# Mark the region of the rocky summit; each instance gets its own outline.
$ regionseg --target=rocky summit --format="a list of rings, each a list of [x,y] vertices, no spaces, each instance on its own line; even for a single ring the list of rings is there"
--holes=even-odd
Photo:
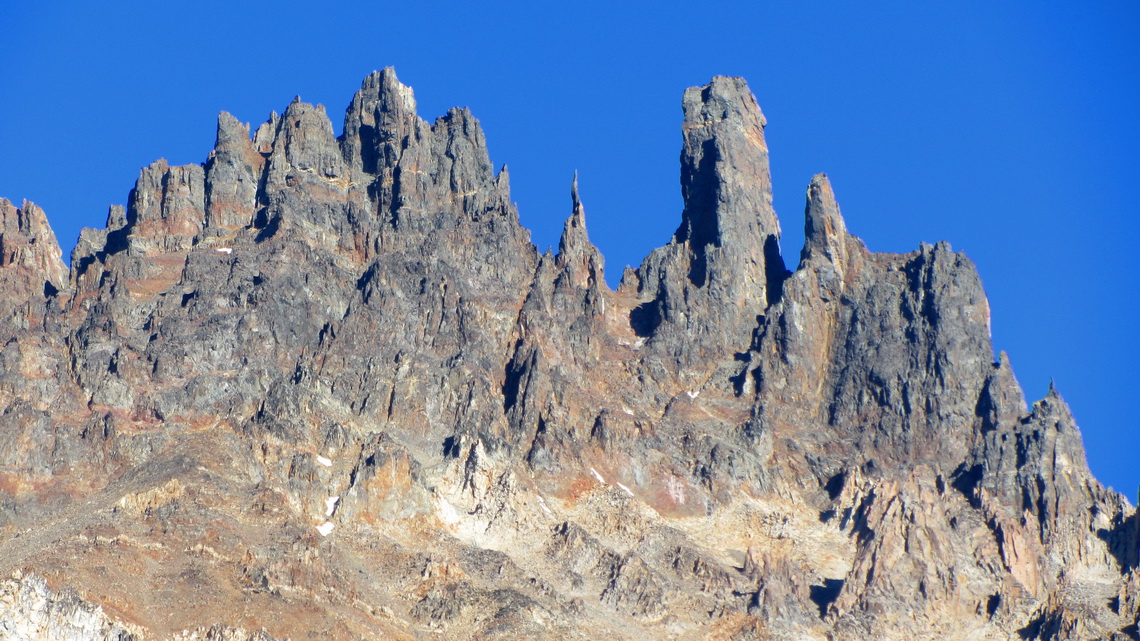
[[[904,254],[871,253],[847,228],[827,177],[812,176],[806,195],[804,248],[791,261],[781,254],[762,112],[743,79],[722,77],[683,93],[681,179],[684,207],[676,234],[610,289],[574,182],[558,252],[538,253],[511,200],[507,170],[491,166],[481,125],[467,109],[454,109],[431,123],[419,118],[413,93],[389,68],[367,77],[348,107],[339,139],[323,107],[296,101],[255,129],[221,113],[214,148],[202,164],[171,166],[161,159],[142,170],[125,207],[111,206],[104,229],[84,229],[67,265],[42,209],[0,200],[0,639],[135,640],[433,639],[712,640],[1138,639],[1140,522],[1135,507],[1091,476],[1075,421],[1057,389],[1028,405],[1005,353],[994,357],[983,285],[972,262],[943,242]]]

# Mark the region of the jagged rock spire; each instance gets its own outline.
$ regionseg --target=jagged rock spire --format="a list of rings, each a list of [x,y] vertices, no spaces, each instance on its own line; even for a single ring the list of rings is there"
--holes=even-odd
[[[127,211],[128,247],[132,254],[139,256],[187,250],[205,222],[205,172],[199,164],[172,166],[163,158],[140,170],[139,177],[131,194]]]
[[[282,117],[282,125],[279,129],[277,144],[281,148],[274,151],[283,153],[283,159],[276,153],[270,159],[270,181],[274,182],[274,170],[287,171],[290,167],[313,175],[319,180],[339,178],[344,175],[344,164],[341,152],[334,138],[331,124],[323,106],[295,101],[287,107]]]
[[[778,258],[779,224],[772,206],[772,194],[767,145],[763,133],[766,121],[754,96],[743,79],[717,76],[708,85],[686,89],[682,104],[684,113],[681,186],[685,205],[676,240],[687,242],[694,257],[690,276],[698,286],[713,278],[739,281],[745,295],[766,302],[769,297],[768,262],[779,262],[772,268],[782,276],[784,265]],[[720,250],[711,254],[712,247]]]
[[[575,287],[584,288],[596,288],[604,283],[602,273],[604,261],[599,251],[590,241],[587,232],[584,209],[578,192],[578,174],[575,172],[571,187],[572,212],[565,222],[559,245],[557,263],[566,273]]]
[[[749,344],[759,319],[778,298],[787,273],[779,248],[780,228],[773,209],[767,147],[764,138],[765,118],[744,79],[717,76],[708,85],[687,89],[683,98],[683,145],[681,155],[681,186],[685,204],[680,225],[669,245],[652,251],[638,271],[640,297],[645,302],[630,320],[636,333],[672,344],[675,352],[681,342],[700,344],[687,367],[706,368],[709,362],[701,350],[731,354]]]
[[[575,169],[571,188],[572,206],[573,212],[576,214],[581,211],[581,203],[578,188],[578,173]]]
[[[566,220],[559,245],[559,254],[561,255],[574,250],[575,246],[581,243],[576,242],[580,239],[588,241],[586,230],[585,215],[578,191],[578,174],[575,170],[571,188],[572,211],[570,217]]]
[[[386,166],[392,166],[397,159],[401,140],[414,130],[418,120],[416,103],[413,90],[399,81],[393,67],[387,67],[379,71],[374,71],[362,81],[361,88],[355,95],[345,115],[342,149],[345,161],[354,169],[370,174],[377,174]]]
[[[830,262],[841,272],[847,260],[847,231],[830,183],[826,175],[821,173],[814,175],[807,190],[807,203],[805,213],[805,242],[801,255],[801,263],[817,257]]]
[[[42,209],[33,203],[25,201],[20,208],[13,206],[8,200],[0,198],[0,269],[4,270],[4,281],[26,282],[12,275],[16,271],[25,275],[33,285],[43,289],[48,282],[52,288],[62,288],[66,280],[66,270],[62,262],[59,245]]]
[[[251,140],[249,125],[241,123],[230,113],[224,111],[219,114],[215,147],[206,165],[206,225],[211,228],[236,229],[246,226],[252,221],[257,202],[257,188],[264,162],[263,156],[257,153]]]

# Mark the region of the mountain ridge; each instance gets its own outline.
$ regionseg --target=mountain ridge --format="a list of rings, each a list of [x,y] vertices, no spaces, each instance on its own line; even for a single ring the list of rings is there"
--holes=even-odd
[[[576,180],[558,253],[538,254],[510,199],[507,170],[493,171],[480,123],[464,108],[429,123],[416,115],[414,95],[388,69],[368,75],[348,108],[339,139],[323,109],[296,100],[255,130],[222,112],[214,151],[202,165],[144,167],[125,207],[112,207],[104,230],[83,229],[68,270],[42,210],[1,202],[0,279],[8,309],[0,397],[4,412],[2,571],[31,570],[58,586],[74,586],[141,638],[238,634],[229,628],[263,629],[272,636],[507,638],[765,638],[789,634],[809,638],[1136,638],[1137,511],[1091,477],[1073,418],[1055,390],[1029,407],[1004,355],[994,362],[987,302],[974,264],[942,242],[904,254],[873,254],[847,229],[826,176],[813,176],[807,192],[804,247],[795,271],[785,268],[771,195],[763,114],[743,79],[720,77],[683,95],[682,220],[675,236],[609,289],[602,255],[589,240]],[[40,583],[21,574],[4,588],[19,603],[46,597]],[[51,616],[51,609],[9,605],[8,621]],[[172,601],[196,606],[165,621]]]

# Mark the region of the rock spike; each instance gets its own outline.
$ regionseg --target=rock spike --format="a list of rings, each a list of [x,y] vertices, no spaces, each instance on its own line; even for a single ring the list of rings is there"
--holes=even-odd
[[[831,262],[838,271],[842,272],[847,261],[847,229],[834,195],[833,189],[826,174],[820,173],[814,175],[807,189],[807,201],[805,212],[804,246],[801,252],[801,265],[815,258]]]
[[[578,172],[574,171],[571,187],[571,197],[572,207],[571,214],[565,222],[559,245],[559,255],[573,253],[585,247],[592,247],[588,237],[586,226],[584,207],[581,201],[579,193]]]

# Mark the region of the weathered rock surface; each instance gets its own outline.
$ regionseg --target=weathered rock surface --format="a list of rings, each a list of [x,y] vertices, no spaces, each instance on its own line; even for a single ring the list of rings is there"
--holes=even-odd
[[[430,123],[418,117],[413,93],[388,68],[366,78],[349,106],[339,139],[322,107],[296,101],[255,129],[221,113],[215,146],[203,165],[145,167],[124,207],[111,207],[104,229],[84,229],[67,268],[42,210],[0,203],[0,576],[0,637],[22,639],[763,639],[1136,639],[1140,602],[1140,518],[1125,498],[1102,487],[1088,471],[1076,423],[1056,390],[1029,406],[1004,353],[994,358],[986,297],[973,263],[943,242],[905,254],[874,254],[848,231],[825,175],[810,179],[799,265],[789,272],[781,255],[761,110],[743,80],[721,77],[684,93],[681,185],[685,203],[676,235],[610,290],[602,256],[590,240],[575,177],[559,252],[539,255],[518,221],[505,169],[493,170],[479,121],[459,108]]]

